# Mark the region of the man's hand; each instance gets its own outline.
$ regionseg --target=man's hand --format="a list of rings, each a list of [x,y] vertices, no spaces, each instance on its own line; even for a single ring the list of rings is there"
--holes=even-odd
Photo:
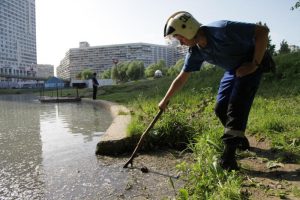
[[[248,63],[243,63],[240,67],[236,69],[236,76],[238,77],[242,77],[250,74],[254,72],[255,72],[258,67],[257,65],[251,62],[246,62]]]

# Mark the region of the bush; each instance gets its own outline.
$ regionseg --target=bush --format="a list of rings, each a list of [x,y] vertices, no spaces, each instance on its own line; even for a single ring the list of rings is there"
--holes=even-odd
[[[275,62],[277,66],[276,73],[276,77],[280,79],[291,78],[300,78],[300,52],[293,52],[295,53],[281,54],[279,55],[274,58]]]
[[[205,67],[198,72],[192,74],[184,88],[173,97],[167,109],[149,134],[149,142],[156,145],[162,144],[173,147],[184,142],[188,149],[192,151],[190,163],[181,163],[176,168],[182,172],[181,179],[186,180],[186,184],[179,192],[178,199],[243,199],[241,190],[242,176],[234,172],[227,172],[220,169],[217,164],[217,160],[223,150],[223,145],[220,139],[223,132],[223,127],[216,117],[213,111],[215,100],[220,80],[225,71],[210,65]],[[295,161],[299,161],[300,144],[299,136],[300,132],[299,107],[300,98],[299,69],[299,52],[276,56],[275,61],[278,67],[276,74],[266,74],[262,77],[269,77],[263,79],[250,114],[247,132],[252,135],[261,136],[270,140],[273,149],[277,149],[276,155],[278,158],[278,152],[282,152],[282,158]],[[158,111],[157,105],[167,90],[171,83],[173,78],[168,77],[164,77],[154,81],[149,80],[133,85],[128,84],[123,88],[118,88],[126,95],[125,102],[129,102],[134,113],[132,122],[132,126],[130,130],[131,134],[141,134],[149,124]]]

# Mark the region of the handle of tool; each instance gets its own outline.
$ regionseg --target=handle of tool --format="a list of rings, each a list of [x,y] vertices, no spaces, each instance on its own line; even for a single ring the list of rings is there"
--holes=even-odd
[[[159,118],[162,113],[163,113],[163,109],[159,109],[161,110],[158,112],[153,120],[142,135],[141,136],[139,141],[132,154],[130,158],[125,164],[123,167],[123,168],[127,168],[130,163],[132,166],[132,162],[137,152],[140,147],[145,136],[154,125]]]

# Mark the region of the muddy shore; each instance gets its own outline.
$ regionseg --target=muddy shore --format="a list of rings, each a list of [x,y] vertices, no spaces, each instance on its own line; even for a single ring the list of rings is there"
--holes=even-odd
[[[123,167],[126,162],[132,154],[128,153],[117,156],[97,155],[98,162],[101,163],[101,171],[106,168],[112,170],[112,172],[108,178],[106,173],[99,173],[98,178],[100,180],[104,180],[104,182],[99,185],[98,191],[93,198],[108,199],[162,199],[164,198],[171,199],[175,198],[177,190],[185,185],[183,181],[177,178],[178,172],[175,166],[184,160],[189,156],[178,156],[179,152],[163,150],[157,150],[157,151],[145,153],[138,153],[138,157],[135,158],[132,167],[125,169]],[[83,99],[84,102],[97,104],[111,111],[113,117],[113,121],[111,125],[100,139],[99,145],[103,146],[103,142],[109,145],[114,145],[106,150],[117,149],[116,152],[121,152],[120,146],[118,141],[122,141],[127,137],[126,132],[126,128],[131,119],[129,110],[125,107],[106,101],[98,100],[94,101],[89,99]],[[146,167],[149,172],[143,173],[141,169]]]

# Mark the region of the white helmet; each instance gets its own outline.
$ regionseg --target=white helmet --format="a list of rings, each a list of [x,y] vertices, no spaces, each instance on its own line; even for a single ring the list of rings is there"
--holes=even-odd
[[[179,11],[181,12],[177,12],[170,16],[165,25],[164,32],[164,37],[171,36],[178,34],[188,39],[190,39],[194,38],[197,32],[201,25],[191,14],[185,11]]]

